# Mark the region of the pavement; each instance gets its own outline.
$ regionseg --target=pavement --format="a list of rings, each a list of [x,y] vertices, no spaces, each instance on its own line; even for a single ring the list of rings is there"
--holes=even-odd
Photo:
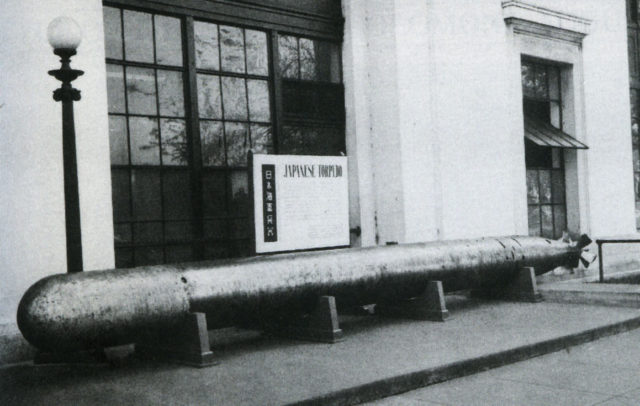
[[[345,340],[334,344],[321,344],[238,332],[239,340],[222,339],[211,331],[212,349],[219,361],[218,365],[201,369],[128,357],[118,359],[110,364],[60,364],[38,365],[29,362],[0,367],[0,405],[9,405],[251,405],[320,404],[341,405],[362,403],[553,352],[640,327],[640,311],[633,308],[545,302],[531,303],[484,301],[449,294],[445,301],[452,317],[445,322],[428,322],[365,316],[340,318]],[[622,370],[615,375],[627,381]],[[635,387],[630,383],[620,391]]]
[[[640,330],[634,330],[550,354],[462,378],[452,380],[376,401],[366,404],[372,406],[462,405],[466,406],[481,405],[485,406],[496,405],[567,405],[586,406],[590,405],[609,406],[635,406],[640,404]]]

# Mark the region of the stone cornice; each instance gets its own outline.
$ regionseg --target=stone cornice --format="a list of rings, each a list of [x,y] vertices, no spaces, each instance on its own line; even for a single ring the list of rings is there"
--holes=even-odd
[[[519,0],[507,0],[502,2],[503,13],[503,17],[506,23],[514,28],[514,32],[524,34],[532,35],[538,37],[548,38],[580,44],[582,40],[589,32],[591,20],[545,8]]]

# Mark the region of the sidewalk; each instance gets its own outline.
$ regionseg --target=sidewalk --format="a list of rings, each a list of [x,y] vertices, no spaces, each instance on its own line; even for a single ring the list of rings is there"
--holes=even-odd
[[[479,301],[448,296],[446,302],[453,318],[444,323],[386,319],[371,316],[342,322],[345,340],[335,344],[322,344],[283,339],[263,338],[234,345],[214,346],[213,350],[220,362],[217,366],[200,369],[150,361],[131,360],[119,366],[95,365],[35,365],[28,363],[0,368],[0,405],[216,405],[353,404],[383,397],[555,351],[601,337],[640,327],[640,310],[627,308],[551,303],[522,303]]]
[[[606,338],[597,341],[467,377],[453,380],[366,404],[371,406],[430,405],[529,405],[574,405],[578,406],[597,405],[607,406],[620,405],[636,406],[640,403],[640,330],[634,330],[629,332]]]

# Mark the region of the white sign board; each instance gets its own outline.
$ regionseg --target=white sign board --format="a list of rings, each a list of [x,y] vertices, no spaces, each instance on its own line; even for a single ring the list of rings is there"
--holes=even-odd
[[[347,157],[286,155],[269,155],[255,154],[253,158],[253,183],[256,253],[299,250],[326,247],[349,246],[349,236]]]

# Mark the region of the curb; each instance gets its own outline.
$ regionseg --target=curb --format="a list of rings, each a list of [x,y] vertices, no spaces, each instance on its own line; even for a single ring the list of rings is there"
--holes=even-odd
[[[554,352],[573,346],[582,344],[635,329],[640,327],[640,316],[620,322],[576,333],[510,349],[475,358],[460,361],[433,368],[418,371],[379,380],[330,393],[291,404],[292,405],[352,405],[375,400],[453,379],[469,375]]]
[[[640,309],[640,291],[632,291],[623,292],[612,289],[608,291],[601,290],[599,291],[590,291],[582,289],[569,289],[572,287],[568,285],[567,289],[562,290],[558,289],[550,290],[538,289],[546,302],[553,303],[580,304],[631,308]]]

